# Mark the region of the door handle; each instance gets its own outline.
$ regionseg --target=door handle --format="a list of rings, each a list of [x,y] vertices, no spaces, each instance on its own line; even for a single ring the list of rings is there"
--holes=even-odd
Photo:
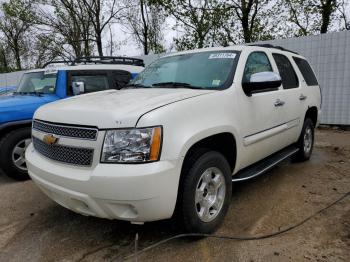
[[[286,102],[279,100],[281,99],[277,99],[274,104],[275,107],[283,106],[285,103]]]
[[[307,96],[306,96],[302,94],[299,96],[299,100],[302,100],[300,101],[305,100],[306,100]]]

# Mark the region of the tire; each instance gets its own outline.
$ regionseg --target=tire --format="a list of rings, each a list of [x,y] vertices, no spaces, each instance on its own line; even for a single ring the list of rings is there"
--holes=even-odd
[[[27,146],[29,145],[31,137],[31,127],[26,127],[11,131],[2,138],[0,142],[0,166],[7,176],[20,181],[29,179],[29,178],[25,162],[24,153]]]
[[[187,166],[184,167],[182,176],[183,178],[180,187],[179,194],[181,194],[178,199],[179,203],[177,218],[185,232],[209,234],[215,231],[222,222],[228,210],[232,193],[232,177],[230,167],[227,161],[223,155],[215,151],[207,151],[199,150],[194,153],[192,158],[187,162]],[[219,184],[219,180],[222,184],[215,189],[215,182]]]
[[[306,118],[304,122],[302,130],[298,141],[296,144],[299,150],[293,157],[293,160],[297,162],[301,162],[309,160],[311,156],[313,150],[314,140],[314,125],[311,119],[307,118]]]

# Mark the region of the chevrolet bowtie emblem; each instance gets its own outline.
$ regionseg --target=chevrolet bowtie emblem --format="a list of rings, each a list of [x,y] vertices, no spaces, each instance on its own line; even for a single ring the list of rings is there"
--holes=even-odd
[[[48,145],[52,145],[58,142],[59,138],[54,136],[53,134],[48,134],[43,137],[43,142],[47,144]]]

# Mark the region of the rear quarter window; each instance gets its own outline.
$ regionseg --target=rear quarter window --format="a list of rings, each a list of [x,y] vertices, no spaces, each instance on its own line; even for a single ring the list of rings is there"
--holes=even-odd
[[[293,57],[293,59],[297,65],[300,71],[303,76],[307,85],[310,86],[318,85],[318,82],[316,77],[311,67],[308,62],[304,59],[296,57]]]
[[[291,63],[287,57],[281,54],[273,53],[275,54],[272,54],[275,61],[282,80],[282,84],[284,89],[298,88],[299,84],[298,78]]]

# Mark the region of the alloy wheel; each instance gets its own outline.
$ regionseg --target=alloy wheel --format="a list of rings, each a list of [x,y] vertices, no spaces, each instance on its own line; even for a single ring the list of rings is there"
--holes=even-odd
[[[14,165],[19,169],[23,171],[27,171],[27,168],[25,160],[25,151],[31,141],[31,139],[23,139],[16,144],[12,152],[12,160]]]
[[[224,203],[226,192],[226,188],[225,179],[223,174],[217,167],[212,167],[205,170],[202,174],[199,180],[196,188],[195,199],[195,206],[198,217],[204,222],[210,222],[216,218],[220,212]]]

